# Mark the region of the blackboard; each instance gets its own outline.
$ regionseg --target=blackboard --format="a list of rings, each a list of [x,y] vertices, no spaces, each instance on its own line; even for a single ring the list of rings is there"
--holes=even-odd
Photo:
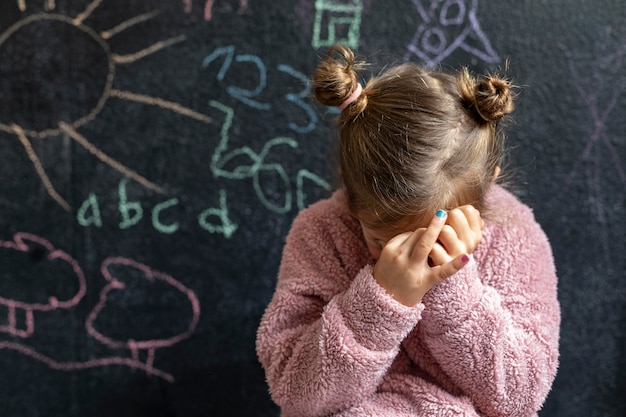
[[[560,370],[541,416],[622,416],[626,410],[626,290],[625,271],[626,7],[623,0],[537,2],[470,0],[275,0],[2,0],[0,7],[0,365],[0,408],[2,416],[277,416],[279,411],[270,399],[254,350],[255,332],[262,313],[272,294],[284,238],[297,211],[330,193],[336,185],[335,144],[332,123],[337,112],[317,105],[311,97],[307,79],[329,44],[346,43],[371,63],[371,73],[406,60],[452,70],[464,65],[479,74],[509,65],[509,74],[520,87],[520,100],[508,132],[516,194],[533,207],[552,242],[560,280],[559,294],[563,312]]]

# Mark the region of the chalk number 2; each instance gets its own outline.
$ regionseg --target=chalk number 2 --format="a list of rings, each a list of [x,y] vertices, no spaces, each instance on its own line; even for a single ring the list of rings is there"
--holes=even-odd
[[[258,75],[258,80],[257,85],[252,88],[244,88],[232,85],[228,85],[226,88],[227,93],[232,97],[255,109],[266,111],[272,108],[270,103],[260,101],[258,97],[267,86],[267,69],[261,58],[255,55],[245,54],[235,54],[235,47],[231,45],[215,49],[211,54],[205,57],[202,63],[202,67],[206,68],[214,61],[223,56],[223,62],[216,76],[217,81],[223,82],[228,71],[232,68],[233,64],[251,64]],[[317,117],[312,107],[304,101],[310,92],[310,87],[307,76],[288,65],[281,64],[277,66],[277,70],[287,74],[301,81],[304,85],[304,89],[297,93],[287,93],[284,97],[287,101],[302,109],[306,114],[309,122],[305,125],[301,125],[291,122],[288,125],[291,130],[300,133],[306,133],[310,132],[314,129],[317,122]]]

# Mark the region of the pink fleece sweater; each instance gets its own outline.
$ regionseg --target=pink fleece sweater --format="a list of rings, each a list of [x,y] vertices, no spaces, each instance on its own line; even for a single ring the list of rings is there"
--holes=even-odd
[[[550,244],[529,208],[498,186],[493,186],[486,199],[494,215],[486,224],[481,242],[473,254],[473,259],[460,271],[429,291],[419,305],[410,308],[398,303],[377,284],[372,275],[372,261],[358,223],[348,213],[343,192],[339,191],[299,213],[287,238],[275,293],[262,319],[257,336],[257,353],[264,368],[272,397],[279,406],[283,417],[336,416],[508,416],[534,416],[541,407],[549,391],[557,370],[560,311],[557,299],[557,281]]]

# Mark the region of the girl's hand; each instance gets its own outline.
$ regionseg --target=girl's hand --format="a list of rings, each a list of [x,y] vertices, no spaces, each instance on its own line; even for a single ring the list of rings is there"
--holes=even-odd
[[[433,266],[429,266],[429,256],[436,245],[442,231],[446,225],[446,213],[440,210],[433,218],[426,229],[421,228],[411,232],[402,233],[389,240],[383,249],[373,271],[374,277],[379,284],[399,302],[408,306],[413,306],[419,303],[428,290],[460,270],[469,260],[468,253],[460,253],[454,258]],[[462,221],[456,219],[453,223],[459,226],[460,232],[464,237],[468,234],[466,229],[473,230],[469,225],[461,227]]]
[[[440,233],[437,244],[434,245],[430,255],[431,261],[431,265],[442,265],[463,254],[471,254],[479,244],[482,238],[482,231],[484,224],[479,212],[472,205],[466,205],[454,209],[448,212],[447,220]]]

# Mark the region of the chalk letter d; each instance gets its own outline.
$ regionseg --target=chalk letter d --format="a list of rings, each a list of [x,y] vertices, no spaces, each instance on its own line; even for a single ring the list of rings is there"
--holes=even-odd
[[[231,237],[237,229],[237,225],[231,222],[228,216],[228,210],[226,198],[226,193],[224,190],[220,190],[219,200],[220,204],[220,208],[210,208],[203,211],[198,217],[198,222],[201,227],[211,233],[221,233],[227,238]],[[218,225],[208,222],[206,219],[211,216],[217,217],[220,221],[222,223]]]

